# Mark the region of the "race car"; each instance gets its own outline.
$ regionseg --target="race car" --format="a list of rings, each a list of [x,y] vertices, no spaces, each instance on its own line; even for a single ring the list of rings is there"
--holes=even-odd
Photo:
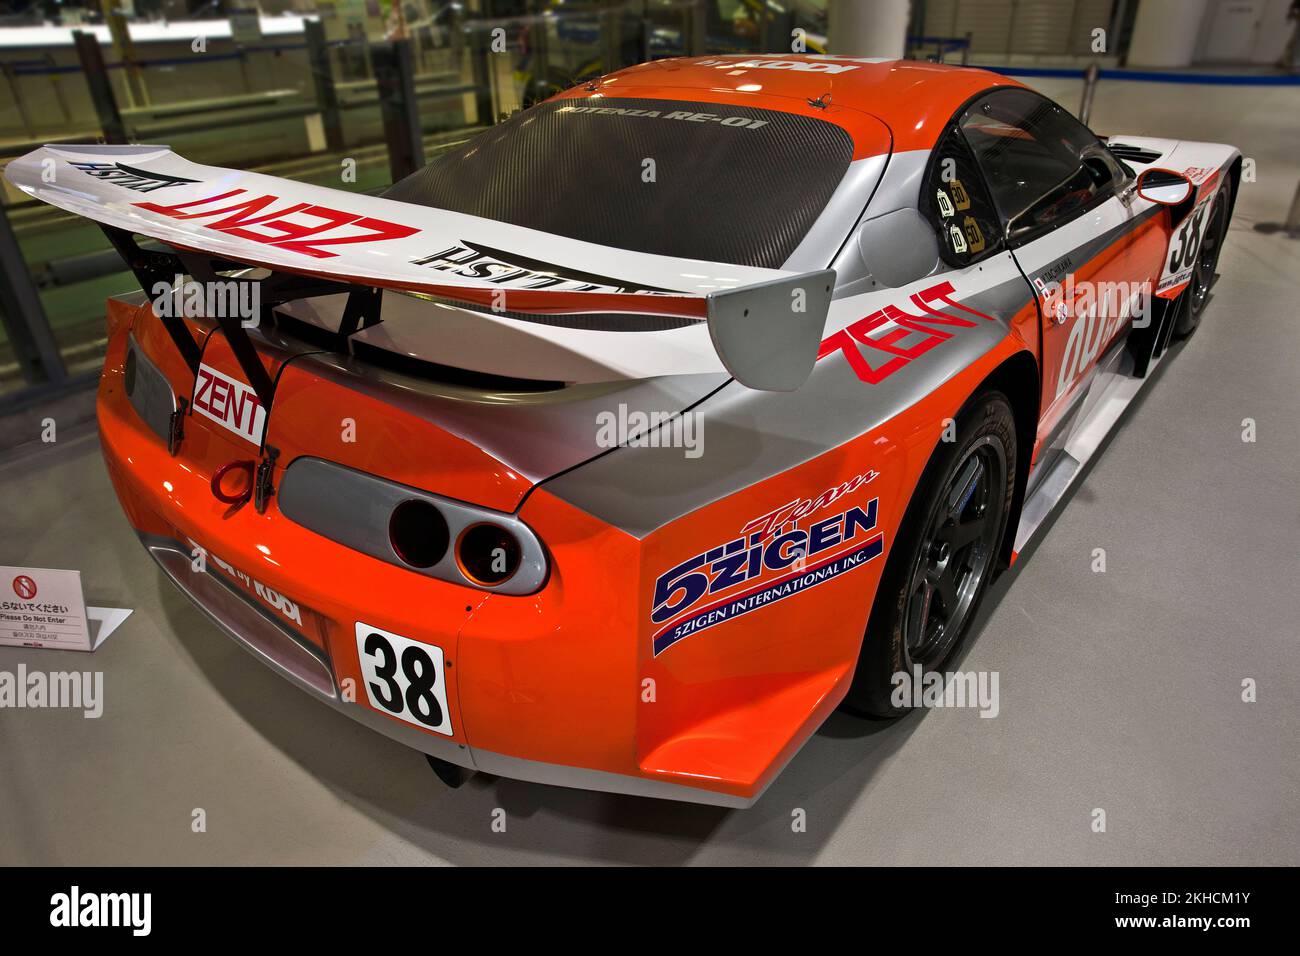
[[[1191,334],[1206,311],[1243,161],[1232,146],[1124,136],[1101,139],[1040,93],[986,70],[827,55],[729,56],[661,60],[621,70],[561,94],[477,135],[375,197],[192,163],[161,146],[49,145],[9,164],[5,175],[24,193],[100,223],[143,287],[108,303],[108,352],[96,402],[105,463],[130,523],[164,572],[237,642],[318,700],[423,753],[449,783],[475,771],[550,784],[738,807],[751,805],[835,707],[882,719],[906,712],[899,675],[941,675],[961,646],[992,577],[1015,560],[1177,337]]]

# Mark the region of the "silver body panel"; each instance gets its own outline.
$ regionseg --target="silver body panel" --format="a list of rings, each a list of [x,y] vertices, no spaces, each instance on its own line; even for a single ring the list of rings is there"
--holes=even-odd
[[[321,535],[396,566],[428,576],[504,594],[525,595],[537,591],[545,582],[548,568],[544,549],[531,528],[513,516],[491,511],[400,484],[318,458],[299,457],[286,468],[277,493],[280,511],[289,519]],[[470,527],[489,521],[509,530],[522,547],[518,569],[503,583],[490,587],[469,579],[460,567],[456,554],[459,537]],[[446,522],[448,535],[447,549],[435,563],[427,567],[410,566],[396,552],[388,528],[395,508],[410,500],[432,504]]]
[[[706,454],[688,459],[680,448],[623,447],[543,483],[549,492],[639,539],[690,512],[817,457],[878,427],[978,359],[1009,335],[1011,317],[1031,301],[1030,288],[1005,252],[966,270],[940,274],[899,290],[883,290],[834,301],[827,330],[835,331],[888,304],[908,303],[908,295],[946,279],[954,284],[957,300],[997,319],[958,332],[953,338],[909,362],[904,368],[874,386],[861,380],[839,354],[819,361],[806,385],[795,393],[781,395],[754,392],[732,381],[698,406]],[[962,290],[978,284],[983,290],[964,297]]]

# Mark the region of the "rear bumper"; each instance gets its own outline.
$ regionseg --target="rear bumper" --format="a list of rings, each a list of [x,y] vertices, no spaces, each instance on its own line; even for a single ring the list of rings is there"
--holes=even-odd
[[[646,769],[639,765],[637,717],[626,701],[635,699],[635,628],[592,606],[592,590],[611,588],[585,572],[557,573],[540,593],[527,597],[494,595],[414,574],[330,541],[285,518],[273,497],[265,514],[216,502],[208,485],[213,466],[229,459],[253,457],[254,449],[233,442],[191,415],[178,456],[170,454],[163,438],[124,394],[123,374],[128,336],[125,328],[112,336],[97,403],[104,460],[123,508],[141,542],[169,579],[245,650],[310,695],[389,738],[437,758],[470,769],[533,782],[738,808],[751,806],[768,783],[727,780],[689,764]],[[450,734],[433,733],[392,718],[368,705],[353,631],[359,621],[443,649],[449,663]],[[565,515],[574,543],[555,540],[555,548],[606,553],[604,539],[595,545],[587,525],[579,532]],[[291,599],[300,615],[296,623],[265,597],[267,591]],[[200,547],[206,564],[196,571],[193,561]],[[564,567],[574,569],[580,562],[568,556]],[[713,786],[692,786],[696,778]]]
[[[214,571],[193,572],[189,547],[171,538],[136,531],[143,546],[176,587],[189,597],[215,624],[245,650],[300,689],[339,712],[397,742],[453,764],[473,770],[543,784],[700,803],[731,808],[749,808],[757,798],[740,797],[653,780],[600,771],[534,761],[475,748],[410,728],[357,704],[348,702],[341,696],[328,656],[246,599]]]

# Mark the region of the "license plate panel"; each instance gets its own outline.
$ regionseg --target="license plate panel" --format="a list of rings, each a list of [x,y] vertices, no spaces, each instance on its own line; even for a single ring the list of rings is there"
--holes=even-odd
[[[368,702],[377,710],[427,731],[452,737],[453,731],[446,690],[444,656],[442,648],[413,640],[383,629],[357,621],[355,628],[358,656]]]

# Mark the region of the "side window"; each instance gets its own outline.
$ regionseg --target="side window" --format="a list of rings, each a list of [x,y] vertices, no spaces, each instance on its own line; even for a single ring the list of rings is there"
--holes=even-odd
[[[1116,185],[1125,178],[1122,169],[1093,133],[1055,103],[1032,91],[1018,89],[993,91],[966,110],[960,126],[976,157],[1011,239],[1024,238],[1056,227],[1112,193]]]
[[[995,207],[986,191],[972,154],[957,126],[953,126],[942,136],[932,157],[919,205],[939,236],[941,257],[949,265],[962,268],[1002,248],[1002,230]]]

